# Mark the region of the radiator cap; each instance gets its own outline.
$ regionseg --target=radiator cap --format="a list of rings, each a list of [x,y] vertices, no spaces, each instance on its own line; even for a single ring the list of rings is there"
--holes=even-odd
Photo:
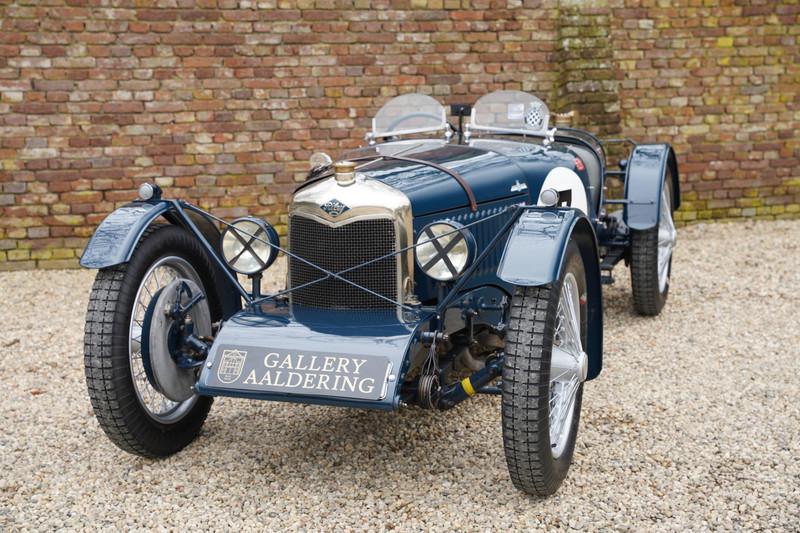
[[[355,170],[356,166],[355,162],[347,161],[339,161],[334,164],[335,175],[335,179],[338,184],[342,186],[346,186],[355,182]]]

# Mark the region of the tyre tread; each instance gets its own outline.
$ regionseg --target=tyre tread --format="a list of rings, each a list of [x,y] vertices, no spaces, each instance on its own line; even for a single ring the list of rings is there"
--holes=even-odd
[[[89,306],[86,317],[86,329],[84,341],[84,359],[85,373],[89,396],[95,414],[101,427],[109,438],[120,448],[130,453],[150,457],[154,456],[139,442],[125,418],[125,414],[131,401],[137,402],[137,399],[118,395],[121,389],[115,382],[120,380],[114,375],[114,366],[112,358],[112,333],[116,314],[114,305],[118,299],[127,265],[119,265],[98,272],[91,292]]]
[[[667,293],[661,294],[658,269],[658,226],[645,230],[631,230],[631,280],[634,310],[639,314],[646,316],[655,316],[659,314],[665,303]]]
[[[138,282],[130,272],[132,263],[126,263],[99,270],[92,287],[87,308],[84,341],[84,366],[88,395],[95,415],[100,426],[111,441],[124,451],[144,457],[155,458],[172,454],[192,441],[202,426],[209,412],[212,398],[201,398],[188,414],[172,427],[148,418],[140,404],[131,380],[127,349],[128,335],[127,311],[119,308],[122,302],[130,301],[137,296]],[[148,228],[139,240],[134,255],[148,240],[158,236],[169,240],[179,249],[187,250],[195,257],[204,259],[203,264],[194,265],[195,269],[210,272],[210,264],[200,246],[190,235],[177,227],[165,224],[157,224]]]
[[[551,289],[547,287],[517,287],[512,302],[506,342],[506,359],[502,382],[503,391],[502,410],[504,448],[510,475],[514,486],[527,493],[546,497],[554,491],[553,480],[541,460],[539,452],[544,443],[540,442],[540,425],[549,423],[547,409],[542,409],[542,396],[541,383],[546,383],[549,378],[549,368],[543,368],[543,353],[545,346],[551,344],[553,335],[552,326],[547,324],[546,316],[555,312],[556,299],[550,297]],[[540,379],[541,372],[548,374]]]

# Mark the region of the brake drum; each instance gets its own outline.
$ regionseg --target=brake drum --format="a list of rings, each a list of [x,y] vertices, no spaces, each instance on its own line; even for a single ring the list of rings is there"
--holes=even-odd
[[[168,313],[174,306],[178,298],[178,287],[183,281],[189,288],[191,295],[181,291],[181,305],[185,305],[193,295],[204,292],[193,280],[179,278],[174,280],[159,291],[151,303],[145,316],[142,339],[147,340],[148,346],[142,352],[146,369],[149,365],[148,376],[156,389],[169,399],[178,402],[185,401],[194,395],[193,387],[197,380],[198,369],[190,368],[180,368],[172,355],[179,347],[176,322]],[[205,298],[198,302],[189,310],[188,315],[193,320],[195,336],[211,336],[212,332],[211,317],[207,299]]]

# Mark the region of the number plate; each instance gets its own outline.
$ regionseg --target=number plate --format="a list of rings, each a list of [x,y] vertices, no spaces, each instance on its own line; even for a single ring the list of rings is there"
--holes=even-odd
[[[296,352],[289,350],[273,350],[260,347],[248,347],[224,345],[219,347],[209,376],[208,385],[221,388],[302,395],[342,397],[364,400],[379,400],[384,398],[392,365],[389,359],[383,356],[369,356],[347,355],[306,351]]]

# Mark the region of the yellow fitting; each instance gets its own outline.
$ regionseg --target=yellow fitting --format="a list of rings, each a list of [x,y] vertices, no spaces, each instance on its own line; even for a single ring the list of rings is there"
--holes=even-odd
[[[468,396],[472,396],[476,393],[472,385],[469,377],[465,377],[461,382],[462,387]]]

